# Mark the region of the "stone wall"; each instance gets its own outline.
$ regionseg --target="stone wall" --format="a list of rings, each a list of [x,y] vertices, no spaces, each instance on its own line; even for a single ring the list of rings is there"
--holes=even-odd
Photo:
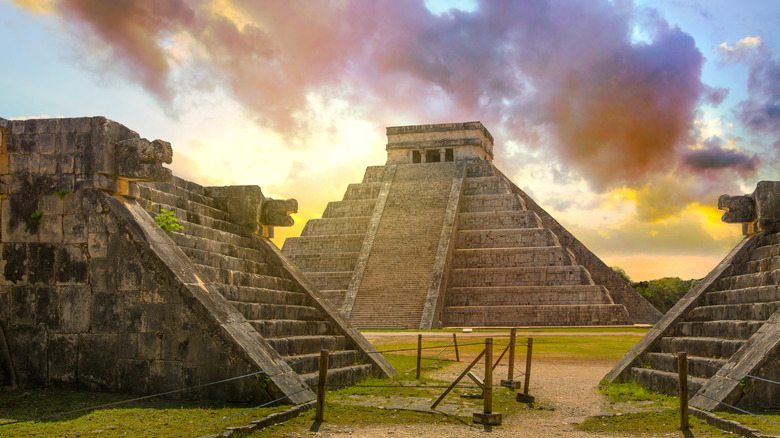
[[[138,216],[122,194],[132,197],[134,179],[171,176],[160,164],[171,156],[169,144],[147,141],[123,126],[101,117],[90,118],[11,121],[0,119],[0,126],[6,130],[4,147],[0,156],[1,248],[0,271],[0,327],[10,355],[3,360],[3,383],[23,387],[60,386],[140,394],[170,391],[232,377],[285,362],[262,351],[262,338],[236,326],[232,311],[211,296],[177,249],[158,245],[165,233],[146,215]],[[260,375],[173,396],[239,401],[272,399],[286,392],[282,370],[269,381]],[[132,174],[122,170],[130,159],[143,172]],[[302,401],[310,393],[291,398],[292,402]]]

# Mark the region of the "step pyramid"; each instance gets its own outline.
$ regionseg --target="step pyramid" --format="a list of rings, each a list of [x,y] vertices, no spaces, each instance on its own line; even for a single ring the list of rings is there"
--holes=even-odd
[[[654,323],[661,314],[629,286],[493,165],[493,138],[480,122],[388,127],[387,165],[367,167],[362,183],[349,185],[342,200],[328,204],[321,218],[309,220],[299,237],[286,239],[282,250],[358,328],[423,329],[445,326],[567,326]]]
[[[172,162],[171,144],[158,140],[150,142],[124,126],[101,117],[73,119],[0,120],[0,353],[0,385],[7,387],[35,387],[58,386],[132,394],[164,394],[170,397],[221,401],[305,403],[314,400],[320,350],[330,350],[328,383],[337,386],[350,385],[369,376],[394,375],[392,367],[313,285],[268,239],[275,226],[291,225],[290,211],[297,209],[297,202],[266,199],[258,186],[205,187],[173,176],[162,164]],[[182,230],[163,229],[157,222],[164,210],[174,213]]]
[[[608,381],[634,381],[660,392],[676,395],[678,386],[678,353],[685,352],[688,358],[688,379],[692,405],[707,410],[726,409],[729,405],[750,410],[780,408],[780,382],[780,372],[780,261],[780,233],[777,225],[780,220],[780,182],[759,182],[754,194],[737,197],[721,196],[718,207],[728,210],[723,221],[742,223],[746,237],[724,258],[722,262],[673,307],[640,342],[636,344],[607,376]]]

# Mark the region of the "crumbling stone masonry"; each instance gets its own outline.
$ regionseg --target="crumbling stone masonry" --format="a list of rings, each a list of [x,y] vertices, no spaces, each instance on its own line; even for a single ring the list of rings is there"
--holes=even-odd
[[[388,127],[387,164],[367,168],[362,183],[349,185],[342,201],[329,203],[321,218],[308,221],[300,237],[286,239],[283,250],[308,276],[359,328],[429,328],[442,326],[604,325],[609,324],[654,323],[662,315],[493,165],[493,138],[480,122]]]
[[[780,385],[745,376],[749,375],[780,382],[780,181],[761,181],[752,194],[732,197],[727,195],[720,196],[718,207],[726,211],[722,219],[728,223],[741,223],[745,237],[710,273],[675,305],[624,357],[606,377],[610,381],[635,381],[660,392],[674,394],[677,390],[677,352],[687,352],[691,405],[706,410],[726,409],[724,403],[748,410],[780,408]]]
[[[195,387],[219,380],[270,369],[270,373],[178,393],[184,398],[238,401],[285,399],[294,404],[314,399],[310,386],[316,380],[317,356],[321,348],[333,349],[331,382],[345,385],[367,376],[392,374],[393,369],[266,238],[275,226],[291,225],[288,213],[298,208],[294,200],[272,200],[263,196],[259,186],[205,187],[174,177],[161,163],[171,163],[172,151],[168,142],[146,140],[124,126],[101,117],[13,121],[0,119],[0,273],[0,381],[4,386],[29,387],[61,386],[139,394],[149,394]],[[152,219],[163,208],[175,212],[184,230],[166,233]]]

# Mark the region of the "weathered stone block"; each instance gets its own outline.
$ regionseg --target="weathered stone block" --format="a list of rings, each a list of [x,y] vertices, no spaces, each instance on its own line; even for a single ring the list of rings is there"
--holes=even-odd
[[[56,135],[54,140],[55,144],[55,152],[59,154],[72,154],[74,151],[75,133],[71,132],[65,132]]]
[[[68,214],[62,216],[63,243],[83,244],[88,243],[87,227],[84,216],[80,214]]]
[[[111,388],[116,379],[117,350],[118,346],[117,342],[118,336],[115,334],[81,334],[78,336],[79,348],[78,362],[79,376],[79,380],[92,389],[99,390],[106,390]]]
[[[26,327],[9,327],[6,331],[6,338],[9,346],[9,350],[15,352],[24,352],[24,354],[13,355],[17,381],[20,387],[38,387],[45,386],[47,373],[46,340],[46,329],[41,326]]]
[[[175,361],[155,360],[150,363],[150,390],[154,392],[164,392],[171,391],[183,388],[183,371],[181,362]],[[172,395],[173,398],[180,398],[181,394],[179,393]]]
[[[91,293],[89,288],[85,286],[70,285],[60,287],[60,319],[61,329],[63,333],[81,333],[87,331],[90,323]]]
[[[92,289],[96,292],[110,293],[116,291],[116,270],[114,261],[106,258],[91,258],[89,262],[90,274]]]
[[[150,362],[146,360],[124,359],[119,359],[117,363],[118,386],[120,391],[127,393],[136,393],[140,394],[150,392],[149,384],[150,374]]]
[[[9,321],[12,326],[32,326],[35,322],[36,303],[35,294],[35,289],[26,285],[24,286],[15,286],[10,289],[10,316]]]
[[[121,359],[137,359],[139,346],[137,330],[131,329],[126,329],[119,333],[118,334],[118,340],[120,347],[117,352],[117,357]]]
[[[41,155],[39,161],[39,169],[38,171],[42,174],[48,174],[52,175],[57,173],[57,169],[58,157],[55,155]]]
[[[45,326],[52,331],[59,331],[59,296],[55,287],[51,286],[40,286],[35,288],[35,306],[36,322]]]
[[[45,214],[44,212],[39,228],[39,239],[41,242],[54,243],[59,243],[63,241],[63,232],[62,215],[56,214]]]
[[[56,173],[74,173],[74,156],[70,154],[57,154],[56,157]]]
[[[181,326],[180,321],[180,314],[186,311],[183,305],[165,304],[144,304],[146,318],[147,318],[145,327],[146,331],[156,333],[162,333],[179,331]]]
[[[76,381],[78,368],[78,336],[74,334],[60,335],[62,334],[50,334],[48,338],[48,367],[49,373],[48,378],[50,383],[71,383]]]
[[[139,290],[142,285],[143,270],[138,262],[136,262],[134,258],[125,258],[121,260],[117,260],[117,289],[120,291],[132,291]]]
[[[5,281],[13,283],[21,283],[27,280],[28,263],[27,252],[27,245],[22,243],[6,243],[2,244],[3,277]]]
[[[162,352],[162,334],[154,333],[138,333],[138,353],[137,357],[144,360],[155,359],[161,359],[162,357],[161,350]]]
[[[91,326],[94,332],[107,332],[116,333],[124,330],[122,317],[124,304],[122,296],[116,293],[92,293]]]
[[[85,245],[77,245],[70,244],[58,246],[56,257],[56,278],[59,283],[85,283],[87,279],[88,268]]]

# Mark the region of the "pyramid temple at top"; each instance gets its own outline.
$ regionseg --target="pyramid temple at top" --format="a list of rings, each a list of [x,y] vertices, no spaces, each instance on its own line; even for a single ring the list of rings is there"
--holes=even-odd
[[[287,239],[282,250],[358,328],[425,329],[447,326],[568,326],[655,323],[662,315],[493,165],[493,137],[480,122],[387,127],[387,164],[367,168],[362,183],[349,185],[342,200],[328,204],[321,218],[308,221],[300,237]]]

